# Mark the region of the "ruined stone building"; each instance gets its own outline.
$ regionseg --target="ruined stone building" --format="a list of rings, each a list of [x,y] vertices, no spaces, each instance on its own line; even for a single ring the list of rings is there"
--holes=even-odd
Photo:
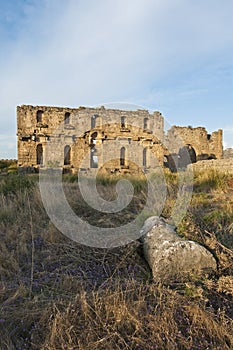
[[[233,148],[228,148],[224,150],[223,153],[223,158],[228,159],[233,159]]]
[[[18,164],[19,170],[26,171],[37,171],[40,167],[45,168],[52,167],[63,168],[63,172],[94,171],[101,169],[108,173],[134,173],[150,171],[160,166],[166,166],[175,171],[179,167],[185,166],[191,162],[206,159],[217,159],[222,158],[222,131],[218,130],[210,135],[203,127],[194,128],[173,126],[166,134],[164,130],[164,118],[159,111],[150,113],[146,110],[139,110],[133,111],[113,109],[108,109],[104,107],[94,108],[84,107],[72,108],[23,105],[17,107]]]

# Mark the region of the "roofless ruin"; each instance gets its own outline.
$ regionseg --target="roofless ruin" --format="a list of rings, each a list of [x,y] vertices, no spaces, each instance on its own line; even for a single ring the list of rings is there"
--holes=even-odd
[[[55,167],[62,168],[64,172],[77,173],[78,171],[91,172],[101,169],[108,173],[132,173],[147,172],[155,169],[159,166],[167,166],[173,171],[200,160],[222,158],[222,129],[209,134],[204,127],[187,127],[173,126],[165,133],[164,128],[164,117],[157,111],[150,113],[146,110],[139,110],[133,111],[114,109],[108,109],[104,107],[94,108],[85,107],[73,108],[23,105],[17,107],[18,164],[19,170],[27,172],[37,172],[39,168]]]

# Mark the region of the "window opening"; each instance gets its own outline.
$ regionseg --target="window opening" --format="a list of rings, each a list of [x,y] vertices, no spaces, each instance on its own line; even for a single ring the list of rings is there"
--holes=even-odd
[[[71,161],[71,147],[68,145],[67,144],[64,148],[64,165],[70,165]]]
[[[70,123],[70,113],[68,112],[66,112],[64,118],[64,124],[66,124],[66,125]]]
[[[42,165],[43,163],[43,148],[42,144],[38,144],[36,150],[37,161],[37,165]]]
[[[121,116],[121,128],[125,128],[125,116]]]
[[[120,165],[123,166],[125,165],[125,147],[122,147],[120,151]]]
[[[36,116],[37,123],[41,123],[43,118],[43,111],[42,110],[38,110]]]

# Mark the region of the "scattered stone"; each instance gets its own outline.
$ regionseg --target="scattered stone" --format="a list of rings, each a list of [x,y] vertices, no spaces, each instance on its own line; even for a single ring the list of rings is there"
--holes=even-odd
[[[189,169],[192,168],[194,172],[199,171],[213,169],[218,172],[224,173],[228,173],[232,174],[233,172],[233,158],[228,157],[230,158],[226,159],[219,159],[203,160],[196,162],[198,163],[189,164],[188,167]]]
[[[180,280],[182,281],[187,279],[193,275],[197,276],[215,271],[217,267],[216,261],[213,255],[204,247],[194,241],[186,240],[175,232],[175,228],[168,224],[161,218],[155,216],[147,219],[142,229],[143,250],[145,258],[147,261],[152,271],[153,277],[156,281],[168,282],[173,280]]]

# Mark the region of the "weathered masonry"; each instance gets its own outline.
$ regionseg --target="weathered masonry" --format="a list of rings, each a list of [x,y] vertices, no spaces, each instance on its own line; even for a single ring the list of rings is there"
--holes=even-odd
[[[164,165],[175,171],[178,167],[183,167],[192,162],[205,159],[217,159],[222,158],[222,131],[218,130],[210,135],[204,128],[180,127],[174,126],[165,135],[164,128],[164,118],[159,111],[150,113],[146,110],[139,110],[133,111],[113,109],[108,109],[104,107],[95,108],[81,107],[75,109],[56,107],[22,105],[17,107],[18,162],[19,171],[38,171],[39,167],[54,167],[63,168],[64,172],[77,173],[78,170],[87,172],[101,169],[108,173],[135,173],[149,171]]]

